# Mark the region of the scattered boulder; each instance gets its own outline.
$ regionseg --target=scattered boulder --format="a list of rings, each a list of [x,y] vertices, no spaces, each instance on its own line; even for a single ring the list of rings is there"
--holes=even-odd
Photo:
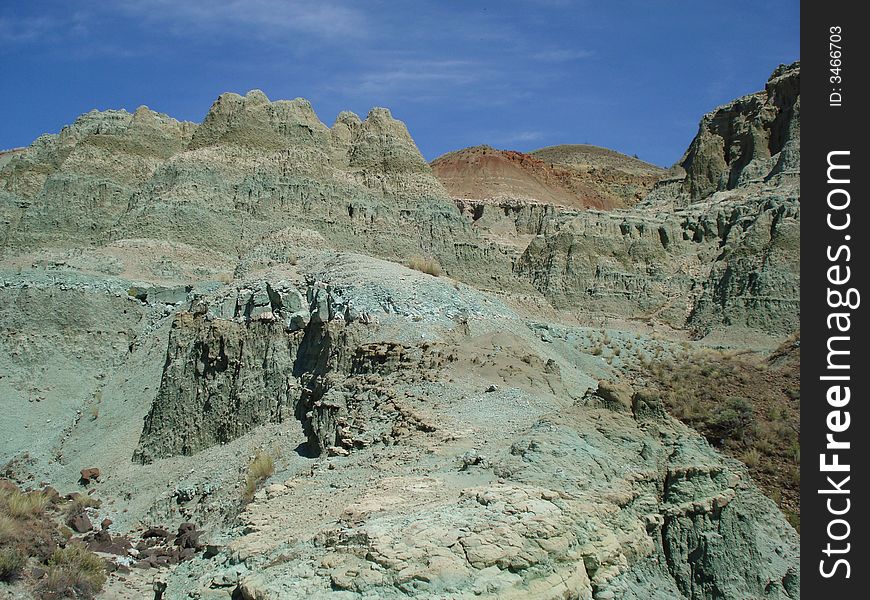
[[[634,415],[638,420],[664,418],[666,414],[665,408],[660,396],[651,390],[646,389],[642,389],[635,392],[632,398],[632,411]]]
[[[83,540],[90,551],[112,554],[119,556],[125,556],[129,555],[132,549],[132,544],[128,538],[120,535],[112,536],[106,529],[89,533]]]
[[[300,310],[302,311],[293,312],[287,317],[286,326],[289,331],[297,331],[305,329],[310,321],[311,317],[310,313],[306,310]]]
[[[61,497],[55,488],[51,486],[46,486],[42,489],[42,493],[49,498],[51,503],[55,503],[59,501]]]
[[[487,457],[474,450],[472,450],[465,453],[461,458],[461,471],[465,471],[469,469],[469,467],[474,466],[487,467],[489,463]]]
[[[100,468],[92,467],[90,468],[85,468],[80,471],[80,483],[83,485],[87,485],[93,482],[99,481],[101,474]]]
[[[330,313],[329,296],[325,287],[315,287],[309,289],[310,305],[310,318],[311,322],[316,324],[325,323],[330,320]]]
[[[195,550],[199,549],[202,545],[198,542],[201,532],[196,530],[194,523],[182,523],[179,527],[175,540],[175,545],[183,549],[191,549]]]
[[[128,295],[133,298],[142,302],[146,302],[148,294],[148,289],[144,287],[138,286],[133,286],[128,289]]]
[[[166,529],[158,527],[150,527],[141,535],[142,539],[157,538],[161,538],[165,539],[170,537],[170,533]]]
[[[176,305],[184,303],[188,300],[188,295],[192,290],[192,286],[188,285],[184,286],[176,286],[168,288],[157,286],[148,291],[147,298],[150,303],[160,303],[170,305]]]
[[[203,316],[207,314],[209,310],[209,305],[206,300],[201,298],[196,298],[191,304],[190,312],[195,316]]]
[[[74,531],[78,533],[86,533],[92,530],[93,526],[88,516],[85,512],[81,512],[74,515],[67,520],[68,526]]]

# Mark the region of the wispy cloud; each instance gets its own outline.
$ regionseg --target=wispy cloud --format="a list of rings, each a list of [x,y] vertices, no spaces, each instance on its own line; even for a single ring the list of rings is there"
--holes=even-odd
[[[507,130],[489,129],[491,130],[481,130],[470,132],[467,138],[468,145],[473,145],[485,143],[497,148],[506,150],[515,149],[519,146],[526,146],[530,144],[547,138],[548,132],[541,130],[521,130],[517,131]]]
[[[476,82],[485,76],[486,70],[485,66],[475,61],[457,60],[402,59],[386,61],[375,69],[363,72],[350,81],[337,85],[334,89],[350,94],[392,94],[396,92],[415,94],[450,90]]]
[[[554,49],[536,53],[532,55],[533,59],[541,61],[554,62],[562,62],[586,59],[593,56],[595,52],[591,50],[579,49]]]
[[[49,17],[15,18],[0,18],[0,43],[5,44],[17,44],[28,43],[40,40],[56,29],[59,24],[57,20]]]
[[[505,60],[504,55],[477,53],[462,59],[438,59],[435,52],[418,52],[419,56],[410,56],[407,51],[393,50],[385,51],[362,47],[356,57],[357,69],[344,69],[327,79],[321,87],[323,91],[338,94],[356,101],[363,100],[373,102],[410,102],[416,104],[430,104],[440,102],[448,102],[462,106],[463,110],[475,108],[501,106],[531,98],[559,78],[557,71],[537,68],[536,64],[520,53],[515,60]]]
[[[477,135],[478,139],[495,147],[503,149],[516,149],[519,147],[526,147],[530,144],[546,138],[546,131],[530,130],[512,131],[508,130],[506,131],[490,131]]]
[[[534,141],[542,139],[544,136],[544,132],[540,131],[523,131],[510,134],[506,134],[502,141],[513,142],[511,143]]]
[[[352,5],[345,5],[334,2],[311,2],[300,0],[184,0],[125,0],[117,6],[124,13],[138,17],[147,22],[188,34],[206,34],[234,32],[259,37],[292,33],[333,39],[365,36],[368,31],[368,22],[364,13]]]

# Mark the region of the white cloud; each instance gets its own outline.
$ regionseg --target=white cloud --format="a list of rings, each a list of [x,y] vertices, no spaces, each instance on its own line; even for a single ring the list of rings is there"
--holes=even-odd
[[[316,36],[326,38],[351,38],[365,36],[368,31],[367,20],[364,13],[356,8],[328,1],[322,2],[312,2],[296,0],[126,0],[118,6],[121,11],[150,23],[168,27],[175,32],[208,34],[232,32],[259,37],[291,34]]]
[[[54,30],[58,24],[56,20],[48,17],[37,17],[20,19],[0,18],[0,43],[7,44],[17,44],[33,42],[41,39]]]
[[[532,58],[540,61],[557,62],[562,62],[586,59],[592,56],[596,53],[592,50],[578,49],[554,49],[552,50],[544,51],[533,54]]]
[[[540,131],[523,131],[512,134],[508,134],[505,138],[505,140],[513,142],[518,142],[533,141],[541,139],[544,137],[544,133]]]
[[[467,132],[463,139],[467,145],[483,144],[487,144],[499,149],[506,150],[517,149],[517,146],[524,146],[547,138],[549,134],[545,131],[541,130],[523,130],[513,131],[509,130],[487,129]]]
[[[397,91],[405,92],[434,91],[450,87],[469,85],[479,80],[485,73],[483,66],[473,61],[451,60],[421,60],[403,59],[389,62],[381,68],[362,73],[357,80],[344,87],[344,91],[355,93],[381,93]]]

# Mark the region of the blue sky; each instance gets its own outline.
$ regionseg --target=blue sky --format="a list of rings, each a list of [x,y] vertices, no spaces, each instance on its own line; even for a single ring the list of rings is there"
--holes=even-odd
[[[678,159],[695,133],[700,116],[719,104],[760,89],[776,65],[799,59],[799,1],[617,0],[595,2],[579,0],[394,0],[390,1],[310,0],[0,0],[0,149],[26,145],[43,132],[55,132],[88,109],[135,108],[142,104],[180,119],[200,121],[221,92],[260,88],[272,99],[308,97],[323,122],[330,126],[341,109],[365,115],[371,106],[387,106],[405,123],[428,160],[451,150],[482,143],[525,151],[560,143],[589,143],[609,147],[667,167]]]

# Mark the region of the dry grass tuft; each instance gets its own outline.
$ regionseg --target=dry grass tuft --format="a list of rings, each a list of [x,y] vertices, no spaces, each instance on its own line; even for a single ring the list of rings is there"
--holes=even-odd
[[[35,491],[31,492],[22,492],[16,489],[14,490],[5,490],[0,493],[0,513],[10,516],[17,519],[22,519],[42,515],[47,507],[51,502],[51,497],[47,494]]]
[[[17,520],[5,514],[0,514],[0,545],[12,542],[20,538],[21,532],[20,526]]]
[[[78,496],[63,504],[54,490],[24,492],[13,484],[6,482],[0,489],[0,581],[9,582],[20,578],[32,593],[32,597],[42,600],[54,600],[64,598],[93,599],[102,588],[106,580],[105,562],[80,544],[68,542],[55,521],[60,507],[67,511],[80,511],[89,506],[95,506],[99,503],[88,496]],[[29,563],[45,569],[46,575],[37,581],[30,573]]]
[[[21,577],[23,571],[26,565],[27,559],[21,551],[14,547],[0,548],[0,581],[7,582],[11,582]]]
[[[412,257],[407,264],[409,268],[437,277],[441,275],[442,270],[441,266],[437,260],[431,257]]]
[[[37,597],[43,600],[53,600],[63,598],[93,598],[102,588],[106,580],[105,562],[96,555],[77,543],[71,543],[65,547],[55,550],[48,562],[48,570],[46,575],[36,587]]]
[[[274,473],[274,458],[273,454],[258,450],[255,456],[249,465],[247,471],[243,495],[243,499],[246,503],[251,501],[258,487]]]
[[[57,547],[57,537],[56,526],[49,511],[56,500],[56,494],[40,491],[23,492],[15,486],[7,485],[0,489],[0,550],[4,551],[5,571],[11,574],[19,554],[26,561],[32,558],[39,562],[45,561]]]

